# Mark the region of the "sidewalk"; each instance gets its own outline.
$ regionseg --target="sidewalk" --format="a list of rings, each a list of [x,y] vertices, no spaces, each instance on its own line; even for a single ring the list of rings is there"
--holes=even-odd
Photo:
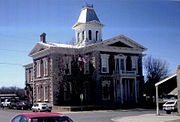
[[[141,114],[143,115],[134,116],[118,117],[112,119],[112,121],[119,122],[173,122],[171,121],[176,122],[180,122],[180,116],[179,116],[176,114],[172,114],[166,115],[168,114],[162,114],[158,116],[155,115],[157,114]]]

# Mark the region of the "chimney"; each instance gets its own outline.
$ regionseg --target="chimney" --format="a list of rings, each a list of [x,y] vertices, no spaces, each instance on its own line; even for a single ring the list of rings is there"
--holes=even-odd
[[[46,43],[46,33],[42,33],[40,36],[40,42]]]

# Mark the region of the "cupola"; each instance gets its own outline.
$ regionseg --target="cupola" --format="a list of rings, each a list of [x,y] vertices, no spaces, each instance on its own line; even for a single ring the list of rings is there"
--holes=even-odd
[[[102,41],[102,27],[105,25],[101,24],[101,23],[96,14],[94,10],[93,5],[87,4],[84,6],[83,6],[78,20],[74,26],[71,28],[75,30],[76,40],[76,45],[79,46],[85,46],[89,44],[95,43],[101,41]]]

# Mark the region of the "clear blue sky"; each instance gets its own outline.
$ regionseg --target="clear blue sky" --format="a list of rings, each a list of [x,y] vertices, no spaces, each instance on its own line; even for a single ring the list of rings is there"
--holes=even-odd
[[[10,86],[25,87],[25,75],[23,65],[32,62],[32,58],[28,57],[28,54],[39,40],[39,35],[43,32],[47,32],[47,41],[50,42],[64,43],[68,42],[76,36],[72,28],[72,27],[76,22],[80,14],[82,6],[87,2],[92,3],[97,14],[100,20],[105,26],[103,29],[103,40],[120,35],[124,35],[130,38],[148,48],[148,49],[145,53],[154,57],[159,58],[168,62],[171,73],[176,73],[176,65],[180,65],[180,0],[109,0],[0,0],[0,86]]]

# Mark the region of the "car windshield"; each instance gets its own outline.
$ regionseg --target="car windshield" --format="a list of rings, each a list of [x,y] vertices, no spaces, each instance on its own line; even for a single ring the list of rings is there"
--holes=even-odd
[[[72,122],[72,120],[67,117],[38,117],[37,118],[33,118],[32,117],[31,122]]]
[[[42,104],[42,106],[47,106],[47,104]]]
[[[174,102],[168,102],[165,104],[174,104]]]

